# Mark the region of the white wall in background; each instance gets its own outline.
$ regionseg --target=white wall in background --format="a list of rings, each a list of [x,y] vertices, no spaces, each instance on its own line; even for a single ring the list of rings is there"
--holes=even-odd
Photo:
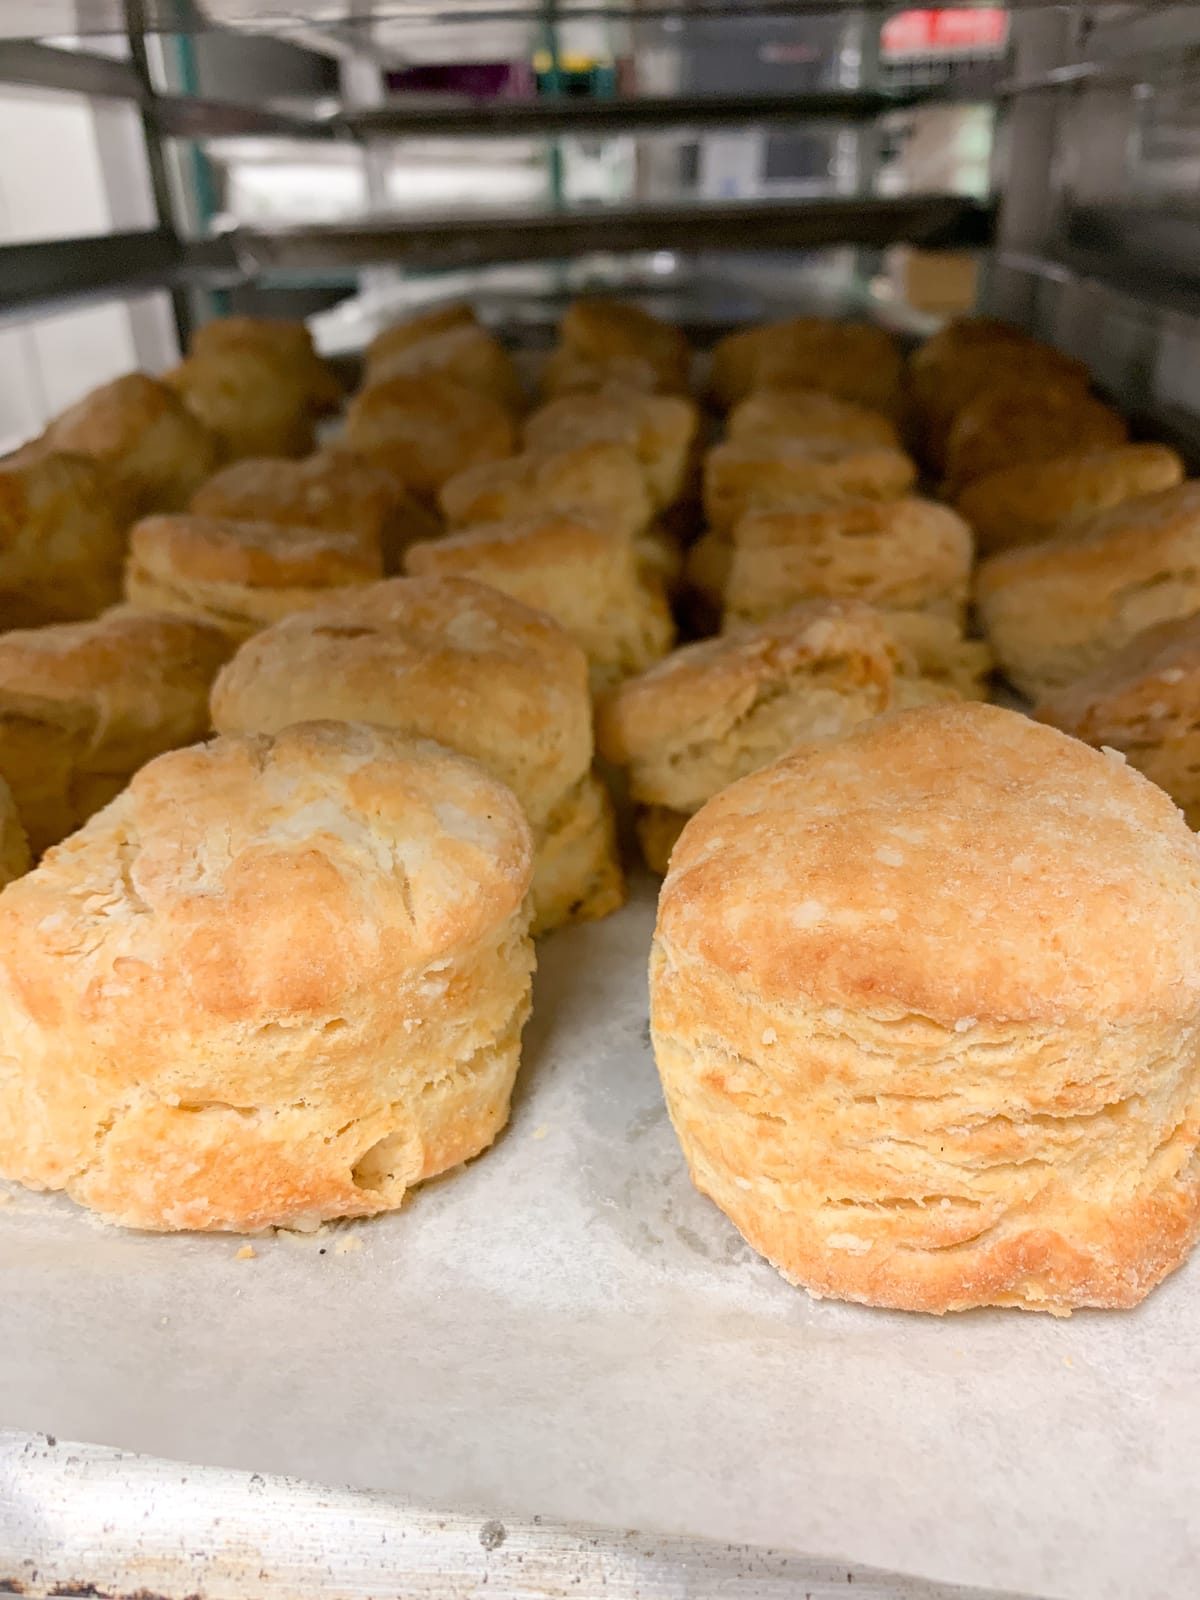
[[[109,101],[91,103],[82,96],[5,87],[0,90],[0,244],[86,236],[154,226],[154,211],[141,124],[131,106]],[[0,327],[0,451],[37,432],[49,417],[96,385],[139,366],[158,369],[174,358],[175,347],[166,296],[152,295],[125,302],[86,305]]]

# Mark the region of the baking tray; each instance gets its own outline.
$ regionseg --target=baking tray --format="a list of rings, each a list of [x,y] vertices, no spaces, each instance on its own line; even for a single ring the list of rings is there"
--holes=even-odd
[[[303,1235],[267,1234],[244,1260],[236,1236],[145,1236],[105,1228],[61,1198],[14,1192],[0,1211],[0,1423],[184,1463],[381,1492],[461,1533],[444,1508],[508,1527],[587,1526],[660,1539],[756,1546],[925,1578],[1071,1600],[1162,1600],[1195,1592],[1200,1469],[1197,1264],[1185,1267],[1132,1313],[1078,1313],[1068,1321],[999,1310],[937,1320],[813,1300],[778,1277],[691,1186],[662,1102],[648,1040],[645,972],[656,886],[641,876],[621,914],[544,940],[512,1125],[489,1154],[417,1192],[398,1214]],[[65,1547],[83,1527],[33,1468],[0,1475],[0,1542],[19,1559],[49,1525]],[[108,1540],[137,1542],[143,1501],[109,1472]],[[636,1593],[724,1593],[685,1563],[670,1589],[624,1572]],[[559,1588],[528,1586],[513,1593],[599,1592],[566,1563]],[[238,1594],[237,1586],[205,1590],[199,1566],[184,1593]],[[495,1593],[477,1573],[459,1592]],[[159,1468],[164,1495],[183,1469]]]

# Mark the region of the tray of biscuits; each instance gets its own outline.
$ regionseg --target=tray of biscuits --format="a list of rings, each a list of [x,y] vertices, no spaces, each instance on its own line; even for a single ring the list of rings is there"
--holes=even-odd
[[[536,387],[467,303],[440,305],[378,334],[347,397],[301,325],[231,318],[208,327],[173,373],[129,375],[85,397],[0,467],[0,1298],[0,1424],[196,1467],[196,1496],[221,1471],[280,1475],[480,1517],[495,1550],[509,1521],[759,1548],[902,1574],[872,1593],[918,1595],[918,1581],[1073,1600],[1190,1593],[1200,1533],[1199,1277],[1188,1259],[1200,1231],[1200,491],[1169,444],[1139,436],[1076,360],[988,317],[953,321],[910,351],[878,325],[800,315],[729,334],[699,364],[681,333],[633,304],[585,296],[568,307]],[[47,1510],[6,1455],[8,1539],[44,1540]],[[661,1593],[699,1593],[681,1566]],[[525,1594],[509,1566],[489,1593]]]

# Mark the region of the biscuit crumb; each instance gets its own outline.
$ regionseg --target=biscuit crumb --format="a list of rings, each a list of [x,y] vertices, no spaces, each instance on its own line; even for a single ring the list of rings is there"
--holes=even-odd
[[[532,1135],[533,1139],[540,1140],[546,1138],[550,1130],[547,1124],[540,1124],[534,1131]]]
[[[1063,1356],[1063,1365],[1069,1368],[1073,1368],[1074,1364],[1072,1358],[1069,1356]]]
[[[360,1236],[353,1234],[348,1234],[338,1238],[335,1244],[335,1254],[342,1255],[361,1251],[363,1247],[363,1242]]]
[[[247,1243],[241,1246],[236,1253],[235,1259],[240,1260],[248,1260],[256,1258],[256,1252],[253,1246]]]

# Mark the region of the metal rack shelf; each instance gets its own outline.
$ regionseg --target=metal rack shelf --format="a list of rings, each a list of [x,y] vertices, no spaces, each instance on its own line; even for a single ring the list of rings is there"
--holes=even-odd
[[[368,109],[344,110],[327,116],[308,116],[235,101],[148,93],[138,72],[129,63],[106,56],[33,43],[0,40],[0,83],[134,100],[144,105],[164,136],[189,139],[253,136],[323,139],[339,136],[403,138],[514,137],[628,133],[688,128],[707,129],[769,124],[860,123],[937,98],[937,90],[831,90],[785,94],[744,96],[715,94],[628,96],[605,100],[584,100],[567,97],[520,100],[449,99],[445,96],[411,97]]]
[[[808,122],[864,122],[933,97],[921,92],[833,91],[765,96],[704,95],[623,97],[607,100],[546,99],[447,103],[440,99],[417,104],[410,101],[336,115],[332,125],[360,137],[405,137],[506,136],[621,133],[686,128],[744,127],[750,125]]]
[[[149,287],[224,286],[254,278],[294,275],[341,277],[368,266],[395,265],[417,273],[604,253],[805,250],[848,244],[879,248],[898,242],[957,248],[983,247],[991,236],[992,212],[974,201],[943,196],[901,198],[842,198],[599,209],[593,211],[376,219],[357,224],[235,231],[210,240],[182,242],[166,230],[0,247],[0,318],[23,312],[33,305],[88,297],[137,293]]]
[[[941,196],[893,198],[820,198],[776,202],[696,203],[557,213],[481,214],[468,218],[381,219],[350,227],[334,225],[234,234],[234,252],[247,271],[260,273],[335,270],[394,263],[419,271],[605,252],[725,250],[806,250],[846,244],[881,247],[898,242],[961,247],[985,246],[990,236],[991,211],[972,200]]]
[[[225,27],[261,28],[266,24],[280,36],[308,28],[359,27],[381,21],[403,21],[412,25],[495,22],[526,23],[534,26],[574,19],[651,21],[664,18],[783,17],[852,11],[882,15],[895,8],[890,0],[574,0],[477,0],[448,0],[440,5],[428,0],[374,0],[369,9],[356,0],[289,0],[286,6],[264,5],[263,0],[143,0],[145,32],[194,33]],[[0,39],[30,39],[67,34],[78,36],[125,32],[126,0],[5,0],[0,7]],[[1010,9],[1024,11],[1063,10],[1065,0],[1009,0]],[[1129,8],[1118,0],[1101,0],[1089,9],[1119,13]]]

